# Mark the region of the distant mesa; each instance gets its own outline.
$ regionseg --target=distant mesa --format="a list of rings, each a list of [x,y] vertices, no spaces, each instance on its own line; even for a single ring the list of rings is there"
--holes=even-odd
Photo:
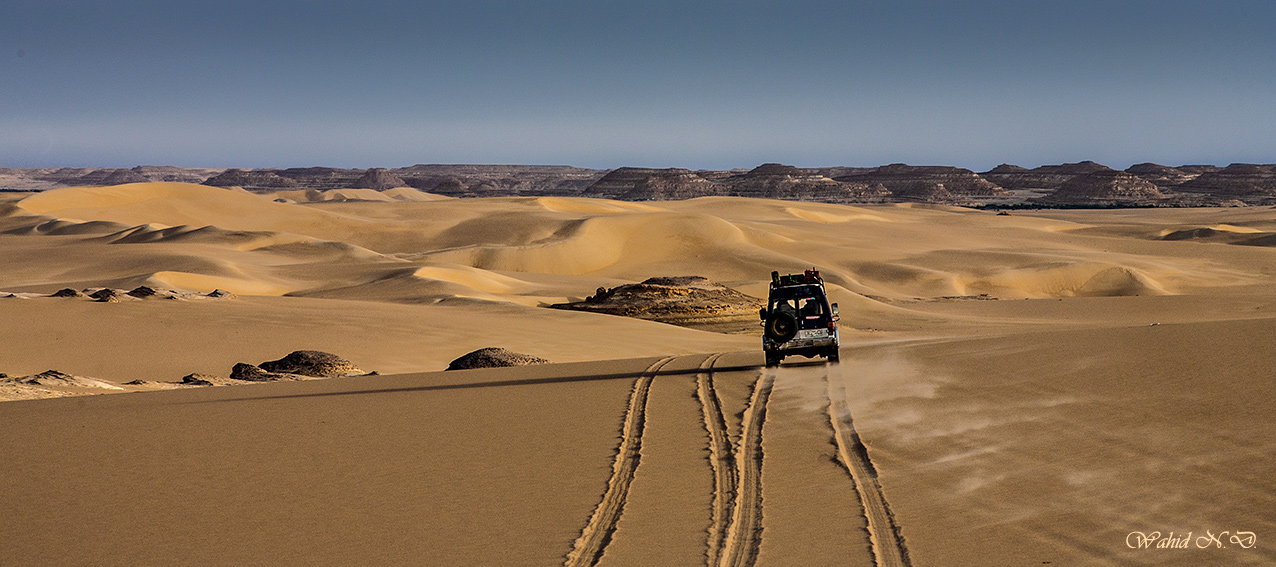
[[[185,168],[169,166],[138,166],[131,169],[131,171],[143,177],[148,181],[169,182],[176,182],[198,184],[207,178],[210,174],[223,171],[219,169],[195,168]]]
[[[131,169],[84,168],[0,169],[8,189],[28,191],[75,185],[111,185],[149,181],[193,182],[220,187],[239,187],[255,192],[310,191],[273,196],[285,204],[337,200],[368,200],[366,190],[387,192],[406,187],[447,197],[560,196],[642,201],[677,200],[723,196],[837,203],[921,202],[972,206],[1057,207],[1119,206],[1145,198],[1138,206],[1232,206],[1276,204],[1276,166],[1256,164],[1170,166],[1147,162],[1131,166],[1124,171],[1154,185],[1164,198],[1157,200],[1144,191],[1142,197],[1125,195],[1121,187],[1133,190],[1132,181],[1119,180],[1113,192],[1099,199],[1076,187],[1058,193],[1068,182],[1093,173],[1114,176],[1113,169],[1092,160],[1028,168],[1004,163],[983,173],[950,166],[916,166],[899,163],[872,167],[801,167],[780,163],[764,163],[751,169],[713,170],[631,167],[596,169],[556,166],[459,164],[420,164],[398,168],[345,169],[320,166],[278,169],[229,169],[138,166]],[[334,191],[362,189],[366,193],[356,197]],[[392,200],[409,200],[400,195],[386,195]],[[1076,194],[1080,201],[1065,201]]]
[[[1072,163],[1067,163],[1059,165],[1048,165],[1039,167],[1031,171],[1039,173],[1044,173],[1074,175],[1078,175],[1112,170],[1109,167],[1092,161],[1087,160],[1082,162]]]
[[[209,178],[202,184],[219,187],[231,187],[236,186],[246,188],[291,188],[299,186],[295,180],[284,177],[273,171],[259,170],[248,171],[236,169],[231,169]]]
[[[912,166],[904,164],[892,164],[875,168],[868,168],[835,178],[839,181],[878,185],[890,190],[893,196],[910,200],[915,199],[929,201],[948,201],[960,198],[1004,196],[1010,194],[1007,190],[967,169],[948,166]]]
[[[1125,169],[1127,173],[1133,174],[1162,188],[1178,186],[1197,177],[1200,173],[1191,173],[1172,167],[1151,163],[1140,163]]]
[[[957,196],[947,189],[943,183],[930,182],[922,180],[916,180],[906,184],[898,185],[891,191],[893,198],[911,201],[937,203],[951,203],[959,200]]]
[[[486,347],[468,353],[452,361],[446,369],[447,371],[483,368],[509,367],[544,364],[549,364],[548,360],[535,356],[513,352],[504,348],[492,347]]]
[[[777,163],[767,163],[756,167],[744,175],[749,176],[770,176],[774,175],[791,176],[802,176],[807,174],[793,166]]]
[[[1003,163],[992,169],[984,173],[984,175],[989,174],[1000,174],[1023,173],[1028,172],[1030,169],[1015,165]]]
[[[1182,165],[1175,168],[1186,173],[1199,175],[1201,174],[1213,172],[1223,169],[1222,167],[1211,165]]]
[[[842,203],[882,201],[889,196],[889,190],[879,184],[839,181],[828,177],[817,171],[806,171],[782,164],[764,164],[746,173],[725,178],[721,181],[729,186],[728,195],[734,196],[771,199],[789,199]]]
[[[707,179],[693,172],[685,170],[666,170],[653,173],[640,180],[629,190],[619,195],[617,199],[630,201],[653,200],[683,200],[724,194],[727,188],[723,184]]]
[[[676,168],[658,169],[622,167],[608,173],[584,190],[580,196],[636,201],[651,200],[679,200],[723,194],[724,187],[689,170]]]
[[[1123,205],[1144,204],[1166,198],[1156,185],[1129,172],[1104,169],[1076,176],[1063,183],[1056,191],[1042,198],[1042,202],[1054,203],[1109,205]]]
[[[86,185],[116,185],[133,183],[148,182],[152,180],[136,171],[128,169],[99,169],[86,174],[78,178],[79,184]]]
[[[1276,165],[1243,164],[1237,163],[1218,170],[1205,172],[1194,178],[1179,185],[1176,189],[1182,192],[1208,194],[1215,196],[1237,197],[1258,196],[1276,196]]]
[[[407,184],[403,179],[383,168],[371,168],[353,183],[353,188],[371,189],[381,191],[394,188],[407,186]]]
[[[498,165],[462,164],[418,164],[409,167],[391,170],[411,187],[443,195],[458,197],[477,195],[476,193],[449,193],[450,184],[440,187],[445,180],[454,180],[466,188],[495,187],[493,195],[512,196],[526,195],[545,196],[575,196],[609,171],[563,166]]]
[[[461,196],[467,192],[468,187],[458,179],[452,178],[440,180],[435,186],[430,188],[430,191],[437,194],[451,196]]]
[[[1068,181],[1079,175],[1103,171],[1112,171],[1111,168],[1091,161],[1056,165],[1046,165],[1028,170],[1014,166],[1002,166],[981,174],[983,178],[1005,189],[1012,190],[1056,190]]]

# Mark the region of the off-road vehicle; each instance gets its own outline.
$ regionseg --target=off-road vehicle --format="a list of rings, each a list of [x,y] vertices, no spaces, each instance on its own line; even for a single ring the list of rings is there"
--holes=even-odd
[[[839,337],[836,323],[839,319],[838,304],[828,304],[823,281],[818,270],[813,268],[801,274],[782,275],[773,271],[767,306],[758,311],[764,328],[763,347],[767,367],[776,367],[787,356],[799,355],[809,358],[823,355],[831,364],[839,361]]]

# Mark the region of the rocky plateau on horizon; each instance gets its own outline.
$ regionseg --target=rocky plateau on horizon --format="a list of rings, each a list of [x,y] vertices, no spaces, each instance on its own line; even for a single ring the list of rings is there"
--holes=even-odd
[[[801,168],[772,162],[751,169],[717,170],[623,167],[608,170],[565,166],[507,165],[420,164],[407,167],[358,169],[319,167],[274,169],[192,168],[165,166],[139,166],[131,168],[0,168],[0,191],[38,191],[68,186],[109,185],[143,182],[183,182],[256,191],[366,189],[381,191],[402,186],[449,197],[550,196],[589,197],[634,201],[686,199],[709,196],[732,196],[837,203],[884,203],[907,202],[994,207],[1170,207],[1276,205],[1276,164],[1190,165],[1174,167],[1144,162],[1120,171],[1091,161],[1026,168],[1006,163],[984,172],[949,166],[884,165],[875,167],[831,167]]]

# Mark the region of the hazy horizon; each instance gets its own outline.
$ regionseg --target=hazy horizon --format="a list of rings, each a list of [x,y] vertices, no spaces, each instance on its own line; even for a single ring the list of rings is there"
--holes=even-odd
[[[1055,6],[1002,1],[878,3],[803,1],[774,5],[762,2],[458,2],[281,2],[262,5],[237,0],[196,6],[148,1],[59,3],[18,0],[0,8],[0,167],[129,167],[146,164],[192,167],[399,167],[419,163],[560,164],[602,169],[625,166],[731,170],[773,161],[798,166],[952,165],[983,172],[1003,162],[1029,167],[1091,160],[1119,169],[1144,161],[1168,165],[1276,162],[1276,58],[1276,35],[1269,32],[1276,5],[1259,1],[1075,2]]]
[[[715,168],[702,168],[673,165],[649,166],[625,164],[621,165],[596,167],[557,163],[444,163],[422,162],[401,165],[337,166],[329,164],[243,166],[181,165],[155,163],[124,165],[63,165],[8,166],[0,163],[0,168],[27,169],[131,169],[137,167],[173,167],[198,169],[282,170],[296,168],[327,167],[336,169],[363,170],[378,168],[392,170],[422,165],[427,166],[503,166],[526,167],[573,167],[582,169],[611,170],[627,167],[649,169],[687,169],[693,171],[725,171],[750,170],[761,165],[780,162],[769,161],[750,165]],[[867,168],[901,164],[911,166],[953,166],[953,164],[892,162],[868,165],[829,164],[809,165],[782,163],[804,169],[842,167]],[[1225,167],[1229,165],[1250,162],[1230,162],[1226,163],[1210,163],[1156,164],[1172,167],[1203,166]],[[1003,163],[997,165],[1011,165],[1033,169],[1037,167],[1073,164],[1079,162],[1056,162],[1030,165]],[[1145,163],[1156,163],[1144,161],[1120,165],[1097,162],[1112,169],[1124,170],[1134,165]],[[985,173],[997,166],[985,168],[963,168],[978,173]]]

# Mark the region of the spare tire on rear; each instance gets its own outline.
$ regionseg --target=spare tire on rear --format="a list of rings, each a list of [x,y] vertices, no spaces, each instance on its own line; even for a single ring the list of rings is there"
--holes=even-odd
[[[792,308],[786,304],[780,304],[770,315],[766,322],[765,331],[766,336],[777,342],[786,342],[792,339],[797,333],[797,318]]]

